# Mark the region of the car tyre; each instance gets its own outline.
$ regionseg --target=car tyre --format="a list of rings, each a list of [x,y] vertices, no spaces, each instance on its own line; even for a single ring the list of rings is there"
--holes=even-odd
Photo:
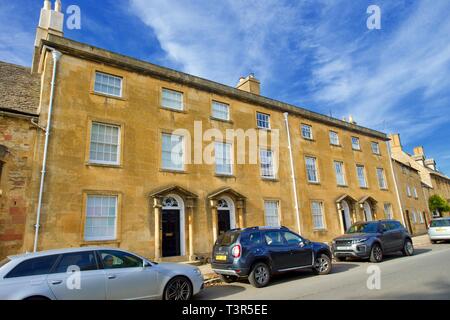
[[[170,280],[167,284],[164,290],[163,297],[164,300],[191,300],[193,293],[193,289],[190,280],[185,277],[181,276],[177,276]]]
[[[406,239],[404,243],[402,253],[403,251],[404,256],[412,256],[414,253],[414,247],[412,241],[410,239]]]
[[[225,283],[232,283],[237,281],[238,277],[229,275],[219,275],[220,280]]]
[[[370,261],[373,263],[378,263],[382,261],[383,259],[383,253],[382,249],[380,245],[376,243],[372,247],[370,255]]]
[[[266,263],[260,262],[254,265],[249,275],[248,279],[251,285],[257,288],[261,288],[266,286],[269,282],[271,276],[269,267]]]
[[[315,260],[313,267],[313,272],[318,275],[325,275],[330,273],[332,268],[332,263],[331,259],[328,255],[324,254],[320,254]]]

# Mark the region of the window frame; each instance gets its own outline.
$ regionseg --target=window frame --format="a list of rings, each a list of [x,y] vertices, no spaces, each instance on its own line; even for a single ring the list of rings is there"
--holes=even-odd
[[[233,143],[225,141],[215,141],[214,144],[214,156],[215,170],[215,174],[221,176],[233,176],[234,170],[234,165]],[[229,146],[229,151],[230,159],[226,159],[226,158],[223,160],[229,160],[229,163],[222,163],[222,166],[230,166],[230,172],[219,172],[218,169],[218,164],[216,154],[217,156],[217,146],[218,144]],[[223,148],[222,151],[224,151]]]
[[[119,212],[120,200],[118,194],[106,193],[102,193],[88,192],[85,196],[85,212],[84,216],[83,237],[84,242],[101,242],[118,241]],[[103,218],[107,221],[108,218],[112,218],[109,216],[89,216],[89,197],[110,198],[115,198],[115,204],[114,227],[114,236],[101,236],[103,237],[95,236],[87,236],[87,223],[89,218]]]
[[[326,227],[324,202],[320,200],[312,200],[310,205],[312,221],[312,226],[313,230],[324,230],[328,229]],[[319,216],[315,212],[314,204],[318,204],[319,206],[320,212],[321,226],[318,226],[314,223],[316,222],[315,217]]]
[[[230,121],[230,104],[222,102],[216,100],[212,100],[211,105],[211,115],[213,119],[217,120],[226,121]],[[214,112],[215,111],[214,108],[215,105],[226,106],[227,108],[227,116],[226,118],[222,118],[215,115]]]
[[[356,169],[358,184],[359,187],[362,188],[367,189],[368,187],[367,175],[365,165],[357,164],[356,165]],[[362,170],[364,181],[364,186],[361,185],[361,181],[360,179],[359,172],[358,168],[362,168]]]
[[[119,166],[121,165],[122,149],[122,125],[100,121],[92,120],[91,122],[90,120],[89,142],[88,159],[88,163],[92,165],[102,165]],[[107,145],[105,142],[93,142],[92,138],[94,125],[98,125],[106,127],[114,128],[118,128],[117,145],[117,150],[116,161],[93,160],[91,157],[92,145],[94,143]],[[115,146],[110,143],[109,146]]]
[[[168,110],[176,111],[177,112],[181,112],[185,111],[185,109],[184,92],[177,90],[171,89],[166,87],[162,87],[160,93],[161,91],[161,97],[160,104],[161,108]],[[177,108],[170,106],[168,106],[164,105],[164,99],[165,101],[164,94],[166,92],[175,93],[181,95],[181,108]]]
[[[280,202],[279,200],[269,199],[265,199],[263,205],[264,203],[264,224],[265,226],[274,227],[281,227],[281,221],[280,206]],[[268,223],[268,220],[276,217],[274,216],[270,216],[268,215],[267,206],[269,204],[275,204],[276,206],[276,215],[277,225],[273,225]]]
[[[314,140],[313,129],[313,127],[311,125],[307,124],[301,124],[300,129],[302,138],[306,140]],[[309,131],[309,136],[307,136],[303,133],[305,133],[304,129],[308,129]]]
[[[266,179],[272,180],[276,179],[277,176],[275,172],[275,162],[274,153],[272,149],[264,147],[259,147],[259,152],[260,170],[260,174],[261,178]],[[271,168],[269,169],[272,174],[271,176],[265,175],[264,174],[262,158],[262,152],[270,153],[271,154],[270,159]],[[267,166],[267,163],[263,163],[266,164]]]
[[[175,134],[168,132],[161,132],[161,143],[160,166],[161,170],[167,171],[184,172],[186,169],[186,155],[185,136],[180,134]],[[182,153],[181,158],[182,161],[181,168],[176,166],[176,164],[173,166],[171,165],[175,163],[172,160],[172,154],[173,150],[172,139],[173,135],[178,137],[182,139],[177,143],[181,144],[181,149]],[[164,146],[164,137],[167,136],[170,138],[170,145],[172,149],[170,151],[170,155],[171,159],[170,162],[171,166],[165,166],[164,157],[163,158],[164,153],[169,151],[165,151]]]
[[[318,162],[317,157],[311,156],[305,156],[305,165],[307,182],[313,184],[319,184],[320,182],[319,172],[318,167]],[[316,181],[310,180],[309,176],[308,163],[308,159],[313,159],[314,161],[314,166]]]
[[[376,174],[378,182],[378,185],[381,190],[387,190],[388,188],[387,180],[386,175],[384,168],[379,167],[377,168],[376,169]],[[380,176],[379,173],[381,169],[381,171],[382,177],[381,175],[382,180],[380,180]],[[381,182],[383,182],[383,185],[381,185]]]
[[[348,186],[346,175],[345,166],[344,161],[337,160],[333,160],[333,165],[335,173],[336,178],[336,182],[338,186]],[[342,172],[343,184],[339,183],[338,178],[337,169],[335,165],[339,163],[341,166]]]
[[[123,98],[123,88],[124,78],[121,76],[114,75],[109,73],[97,70],[96,70],[94,74],[94,85],[93,89],[94,93],[102,95],[105,95],[117,98]],[[105,92],[99,91],[96,89],[97,83],[97,75],[100,75],[108,77],[115,79],[119,79],[120,81],[120,94],[118,95]]]
[[[378,142],[372,141],[371,144],[372,153],[376,155],[381,155],[381,153],[380,146]],[[374,150],[374,146],[376,146],[376,150]]]
[[[269,114],[257,111],[256,114],[256,124],[258,129],[269,130],[271,129],[271,115]],[[260,115],[267,117],[267,120],[261,120],[257,117]],[[267,123],[267,124],[269,126],[265,127],[259,125],[260,122]]]
[[[387,202],[383,205],[384,212],[386,219],[394,219],[393,210],[392,204]],[[389,213],[386,209],[387,205],[389,208]]]
[[[352,149],[357,151],[361,151],[361,145],[360,138],[355,136],[353,136],[352,135],[351,140]],[[358,142],[357,144],[357,148],[356,146],[355,148],[354,139]]]
[[[329,130],[329,139],[330,145],[336,146],[340,146],[340,138],[338,132],[331,130]],[[337,141],[337,143],[334,143],[332,137],[333,134],[336,137]]]

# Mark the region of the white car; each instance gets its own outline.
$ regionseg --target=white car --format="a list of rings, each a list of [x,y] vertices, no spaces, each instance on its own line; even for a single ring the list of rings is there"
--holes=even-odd
[[[165,263],[156,263],[132,253],[115,248],[91,247],[65,249],[45,251],[8,257],[0,263],[0,300],[79,300],[154,299],[177,300],[188,300],[203,289],[203,277],[199,268],[185,264]]]
[[[428,234],[430,239],[432,243],[435,243],[440,240],[450,240],[450,217],[445,217],[447,218],[441,218],[433,219],[430,224],[430,226],[428,230]]]

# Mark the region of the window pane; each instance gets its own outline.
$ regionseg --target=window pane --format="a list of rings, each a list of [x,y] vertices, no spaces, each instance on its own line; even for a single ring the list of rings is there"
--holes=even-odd
[[[270,116],[266,114],[261,113],[257,113],[257,127],[262,128],[270,129]]]
[[[19,264],[4,277],[6,278],[10,278],[30,276],[41,275],[48,274],[51,270],[57,259],[60,255],[51,255],[43,257],[34,258],[24,261]]]
[[[316,159],[311,157],[306,157],[306,164],[307,174],[307,178],[309,182],[319,182],[317,172]]]
[[[372,152],[375,154],[380,154],[379,145],[378,143],[374,142],[372,142]]]
[[[302,125],[301,130],[302,134],[302,138],[303,137],[307,139],[311,139],[313,138],[312,131],[312,127],[308,125]]]
[[[166,89],[162,89],[162,106],[168,108],[178,110],[183,110],[183,94],[179,92],[171,90]]]
[[[85,240],[112,240],[116,238],[116,229],[117,207],[117,196],[88,195],[87,199],[87,203],[85,227]]]
[[[121,96],[122,86],[122,78],[98,72],[96,72],[96,75],[94,87],[94,91],[100,93],[116,96],[120,97]]]
[[[330,143],[334,145],[339,145],[339,137],[337,133],[333,131],[330,131]]]
[[[273,154],[271,150],[261,149],[260,150],[260,162],[261,176],[267,178],[274,178],[275,176],[273,166]]]
[[[387,187],[386,184],[384,173],[384,170],[381,168],[377,168],[377,176],[378,178],[379,186],[381,189],[385,189]]]
[[[390,203],[385,203],[384,206],[385,215],[387,219],[393,219],[392,206]]]
[[[212,114],[213,117],[216,118],[224,120],[229,120],[229,106],[226,104],[214,101],[213,100],[212,107],[213,107]]]
[[[164,169],[179,170],[184,170],[184,153],[183,136],[167,134],[162,134],[162,166]]]
[[[103,250],[99,251],[102,265],[104,269],[111,269],[134,268],[139,268],[143,266],[143,261],[142,259],[131,254],[120,251],[112,250]]]
[[[352,137],[352,148],[358,150],[360,149],[360,145],[359,138],[355,137]]]
[[[361,187],[367,187],[367,185],[365,177],[365,171],[364,166],[357,166],[357,173],[359,185]]]
[[[216,169],[216,173],[221,174],[232,174],[232,168],[231,147],[232,145],[228,143],[216,142],[215,145],[215,155]]]
[[[346,185],[343,162],[335,161],[334,163],[337,182],[338,185]]]
[[[265,201],[265,224],[268,226],[278,227],[280,226],[278,209],[279,205],[278,201]]]
[[[66,273],[69,269],[69,267],[76,266],[81,269],[79,271],[84,271],[97,270],[97,265],[94,252],[90,251],[88,252],[81,252],[66,254],[63,255],[60,261],[53,272],[54,273]]]
[[[93,122],[91,129],[90,154],[90,161],[94,163],[115,164],[119,164],[119,140],[120,128],[116,126]]]
[[[314,229],[324,229],[323,209],[323,205],[322,202],[313,201],[311,205],[313,220],[313,225]]]

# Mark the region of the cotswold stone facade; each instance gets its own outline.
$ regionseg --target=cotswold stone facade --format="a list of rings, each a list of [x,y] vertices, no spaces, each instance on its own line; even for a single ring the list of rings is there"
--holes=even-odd
[[[258,94],[259,82],[253,77],[242,79],[237,89],[140,61],[54,35],[48,35],[36,52],[42,52],[37,69],[42,78],[40,125],[46,125],[53,62],[52,56],[42,45],[51,47],[63,53],[57,65],[54,107],[38,245],[38,249],[93,245],[110,245],[129,249],[151,258],[180,261],[206,257],[218,235],[229,228],[271,224],[285,225],[313,240],[328,241],[340,234],[353,222],[390,217],[402,220],[395,191],[386,134],[266,98]],[[167,136],[179,128],[187,130],[182,145],[191,142],[192,148],[183,148],[182,157],[193,157],[210,143],[205,141],[199,146],[194,144],[194,121],[200,122],[204,130],[215,128],[222,133],[227,129],[250,129],[270,135],[276,131],[279,135],[279,156],[271,158],[279,168],[274,175],[263,176],[259,152],[257,164],[239,164],[235,162],[218,170],[217,164],[167,165]],[[37,206],[35,201],[30,205],[23,251],[32,249]],[[299,211],[297,217],[292,184],[287,131],[284,112],[288,114],[289,133],[291,138]],[[257,138],[258,150],[270,150],[276,146],[270,138],[267,142]],[[39,173],[43,147],[40,137],[34,171]],[[39,188],[39,175],[34,175],[31,198],[36,199]],[[230,145],[229,153],[237,155],[236,141],[215,141]],[[229,111],[225,119],[215,108],[221,107]]]
[[[28,210],[31,201],[29,195],[34,155],[34,150],[37,128],[30,122],[37,119],[37,109],[39,102],[39,78],[32,75],[30,69],[10,64],[0,62],[0,186],[0,259],[7,255],[16,253],[22,250]]]

